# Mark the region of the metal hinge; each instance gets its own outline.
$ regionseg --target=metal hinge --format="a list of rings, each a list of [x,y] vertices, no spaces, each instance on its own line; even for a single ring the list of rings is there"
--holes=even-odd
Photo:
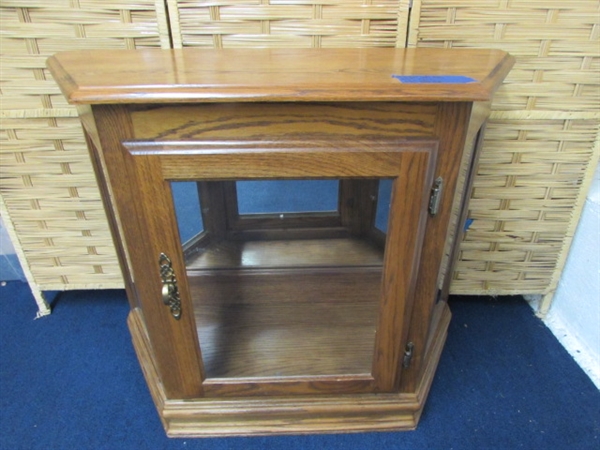
[[[414,343],[410,342],[406,345],[404,352],[402,367],[403,365],[403,368],[408,368],[410,365],[412,359],[414,347]]]
[[[443,192],[443,177],[438,177],[434,182],[433,186],[431,190],[429,204],[429,212],[431,216],[435,216],[439,211],[439,209]]]

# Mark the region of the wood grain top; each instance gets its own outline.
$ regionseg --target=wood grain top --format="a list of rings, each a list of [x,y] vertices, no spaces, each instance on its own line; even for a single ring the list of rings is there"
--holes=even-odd
[[[62,52],[48,59],[48,66],[69,102],[75,104],[229,102],[252,101],[479,101],[489,100],[514,63],[514,59],[504,51],[481,49],[405,49],[383,48],[357,49],[211,49],[188,48],[175,50],[146,49],[136,50],[102,50]],[[416,78],[399,80],[394,76],[411,76]]]

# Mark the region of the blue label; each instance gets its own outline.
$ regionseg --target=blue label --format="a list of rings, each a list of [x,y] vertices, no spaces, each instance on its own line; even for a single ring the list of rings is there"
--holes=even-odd
[[[393,75],[393,79],[394,78],[403,83],[410,84],[463,84],[475,82],[476,80],[467,76],[457,75]]]
[[[466,232],[470,227],[474,221],[474,219],[469,218],[467,219],[466,219],[463,231]]]

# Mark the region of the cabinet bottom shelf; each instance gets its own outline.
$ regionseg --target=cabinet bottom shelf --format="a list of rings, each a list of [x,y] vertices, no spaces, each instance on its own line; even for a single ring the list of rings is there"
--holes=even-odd
[[[421,375],[417,381],[415,391],[401,393],[290,395],[252,397],[179,399],[167,397],[161,381],[140,309],[133,309],[128,318],[128,322],[135,350],[164,428],[169,437],[204,437],[288,434],[326,433],[411,430],[417,426],[443,347],[451,314],[446,304],[436,325]]]
[[[202,275],[188,276],[206,376],[210,379],[219,378],[279,377],[371,374],[381,287],[381,268],[339,268],[335,269],[300,269],[215,271]]]

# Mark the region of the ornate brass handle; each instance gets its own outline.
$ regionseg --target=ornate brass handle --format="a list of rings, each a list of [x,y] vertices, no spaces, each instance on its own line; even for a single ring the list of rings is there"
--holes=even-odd
[[[181,316],[181,301],[179,295],[176,278],[172,266],[170,258],[162,252],[159,257],[159,264],[161,280],[163,284],[162,289],[162,299],[164,304],[170,308],[171,313],[176,320],[179,320]]]
[[[168,306],[169,305],[174,292],[176,290],[176,286],[172,283],[164,283],[162,289],[162,295],[163,303]]]

